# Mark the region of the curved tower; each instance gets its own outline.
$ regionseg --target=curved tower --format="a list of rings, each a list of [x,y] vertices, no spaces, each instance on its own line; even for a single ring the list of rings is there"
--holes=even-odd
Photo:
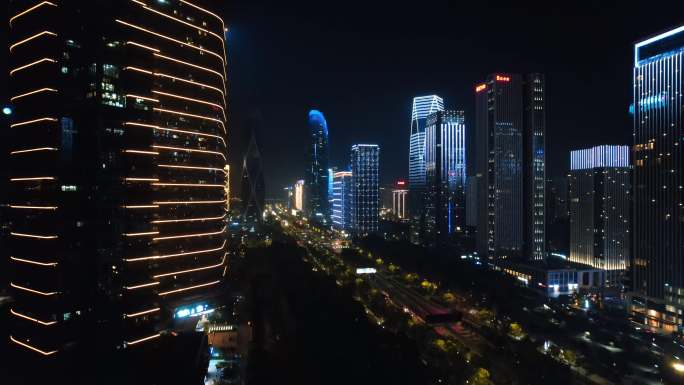
[[[409,206],[411,234],[411,241],[415,243],[420,242],[424,225],[423,210],[422,200],[426,185],[425,139],[425,130],[427,118],[432,113],[444,110],[444,103],[442,98],[436,95],[414,97],[412,105],[409,152]]]
[[[308,159],[305,179],[306,199],[304,209],[310,217],[320,217],[327,221],[329,218],[328,185],[329,172],[328,169],[328,127],[323,113],[317,110],[310,110],[308,117],[308,121],[310,140],[307,152]]]

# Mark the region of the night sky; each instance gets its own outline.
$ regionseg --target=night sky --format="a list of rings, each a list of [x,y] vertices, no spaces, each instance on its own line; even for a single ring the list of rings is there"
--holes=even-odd
[[[544,72],[547,76],[547,148],[550,176],[565,175],[570,150],[600,144],[630,144],[632,125],[628,110],[631,99],[633,42],[684,23],[684,1],[641,1],[638,9],[628,1],[510,1],[508,5],[495,1],[370,1],[317,2],[244,0],[230,2],[228,8],[230,51],[230,90],[233,170],[238,170],[246,121],[257,118],[267,186],[267,197],[280,197],[282,187],[303,176],[307,138],[307,110],[317,108],[324,112],[330,129],[331,166],[344,167],[348,162],[350,144],[363,142],[378,143],[381,147],[381,184],[407,175],[411,98],[417,95],[436,93],[444,97],[446,108],[465,109],[469,136],[474,137],[474,85],[491,72]]]
[[[627,111],[631,98],[633,42],[684,23],[684,1],[489,1],[386,1],[382,0],[302,1],[226,0],[226,12],[229,25],[230,119],[233,192],[237,192],[241,159],[246,139],[244,133],[249,122],[257,122],[267,186],[267,197],[280,197],[283,187],[304,175],[308,109],[315,108],[324,112],[330,129],[331,166],[346,167],[351,143],[378,143],[381,147],[381,183],[386,184],[407,175],[411,97],[435,92],[445,98],[446,108],[465,109],[469,137],[474,137],[474,85],[491,72],[544,72],[547,76],[547,150],[550,176],[561,176],[567,171],[570,150],[600,144],[630,144],[632,124]],[[0,96],[6,100],[5,81],[3,77]],[[0,66],[5,68],[6,55],[0,55]],[[469,149],[468,157],[474,160],[474,153]]]

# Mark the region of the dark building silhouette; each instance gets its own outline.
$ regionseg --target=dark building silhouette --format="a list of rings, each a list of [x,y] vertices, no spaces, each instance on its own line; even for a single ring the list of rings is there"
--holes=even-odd
[[[263,211],[265,196],[265,188],[262,158],[258,147],[255,129],[252,128],[249,142],[244,156],[242,165],[241,192],[242,205],[241,216],[243,220],[248,223],[260,223],[263,218]]]
[[[545,183],[545,77],[540,74],[521,75],[517,74],[491,74],[483,83],[476,86],[476,146],[477,166],[476,181],[478,188],[477,198],[478,212],[478,252],[492,260],[514,257],[520,257],[530,260],[543,260],[546,256]]]
[[[104,347],[126,352],[141,351],[162,342],[179,325],[173,320],[214,307],[226,266],[226,173],[227,159],[225,26],[216,5],[200,0],[134,1],[86,0],[63,2],[10,2],[10,96],[16,111],[11,119],[8,168],[11,172],[8,199],[9,242],[5,250],[11,265],[12,322],[5,337],[17,350],[42,360],[60,360],[79,348],[93,354]]]

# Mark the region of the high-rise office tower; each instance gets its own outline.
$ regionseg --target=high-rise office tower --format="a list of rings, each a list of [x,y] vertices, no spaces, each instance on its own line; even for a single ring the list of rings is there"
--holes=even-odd
[[[337,167],[332,167],[334,168],[328,168],[328,176],[327,183],[328,181],[327,193],[328,207],[329,207],[331,218],[332,216],[332,207],[333,193],[334,173],[337,172]]]
[[[545,95],[545,79],[544,75],[536,73],[523,76],[523,107],[524,111],[523,120],[524,131],[523,136],[523,197],[524,231],[523,239],[524,243],[524,255],[531,260],[543,260],[546,256],[546,204],[545,199],[546,167],[545,142],[546,120]]]
[[[242,209],[241,216],[244,221],[250,223],[262,222],[265,194],[265,189],[263,169],[263,165],[260,152],[257,145],[256,134],[252,129],[251,137],[243,158],[242,171],[241,191]]]
[[[529,260],[541,260],[546,256],[545,183],[545,80],[542,74],[530,74],[523,76],[516,74],[494,74],[487,77],[486,81],[476,86],[476,128],[478,204],[478,252],[492,259],[514,257],[522,257]]]
[[[559,177],[547,179],[547,213],[546,217],[548,223],[553,223],[562,220],[567,219],[569,213],[568,204],[568,176],[563,177]]]
[[[477,228],[477,186],[478,180],[477,176],[467,176],[466,195],[466,227]]]
[[[478,250],[481,256],[494,260],[520,255],[523,244],[523,107],[522,79],[519,75],[507,74],[496,74],[488,76],[485,82],[476,86],[476,113],[477,171],[479,180],[478,187]]]
[[[619,285],[630,258],[630,185],[631,171],[629,163],[629,146],[599,146],[571,152],[569,185],[570,205],[570,247],[569,260],[605,270],[606,285]]]
[[[395,182],[394,188],[392,190],[392,213],[395,217],[401,221],[404,221],[408,219],[407,203],[408,191],[406,181],[400,180]]]
[[[444,110],[444,106],[443,99],[436,95],[414,97],[412,106],[410,136],[409,159],[409,211],[411,218],[411,240],[415,243],[420,242],[422,237],[421,232],[424,227],[424,218],[423,201],[426,182],[424,150],[425,152],[425,129],[427,116],[435,112]]]
[[[295,183],[294,190],[294,202],[295,200],[294,206],[296,210],[300,211],[304,211],[305,205],[305,184],[304,180],[299,180]]]
[[[357,144],[352,146],[351,151],[351,182],[350,229],[353,234],[357,236],[364,236],[378,231],[379,203],[379,146],[372,144]]]
[[[352,172],[347,171],[334,172],[333,179],[332,218],[333,226],[338,229],[348,231],[350,228],[351,208],[350,210],[351,195]]]
[[[323,114],[319,111],[315,110],[310,110],[308,117],[308,121],[310,140],[307,152],[308,160],[305,176],[306,202],[306,212],[311,217],[318,217],[325,220],[329,220],[328,183],[328,130],[327,123]]]
[[[6,251],[12,263],[11,288],[14,300],[9,338],[17,348],[39,356],[61,356],[80,346],[92,352],[102,345],[134,350],[156,345],[166,330],[176,327],[172,318],[201,313],[211,307],[226,271],[226,172],[227,159],[225,26],[215,5],[202,0],[124,1],[10,2],[10,90],[15,111],[10,147],[9,240]]]
[[[682,79],[684,47],[684,26],[683,26],[635,44],[634,85],[634,115],[633,228],[633,290],[630,309],[635,316],[651,327],[668,332],[682,329],[684,305],[684,190],[684,154],[682,142],[682,111],[684,103],[682,99],[683,85]]]
[[[463,111],[446,110],[435,112],[427,117],[425,132],[425,164],[426,170],[425,209],[425,218],[424,241],[428,244],[444,243],[455,230],[464,226],[465,208],[464,204],[466,175],[465,142],[465,119]]]

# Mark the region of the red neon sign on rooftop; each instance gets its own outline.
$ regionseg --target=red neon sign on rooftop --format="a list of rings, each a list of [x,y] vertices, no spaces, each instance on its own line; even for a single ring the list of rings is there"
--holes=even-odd
[[[510,82],[510,80],[511,80],[509,76],[506,76],[496,75],[496,81],[506,82]]]
[[[397,186],[403,186],[407,183],[403,180],[398,180],[396,183]]]

